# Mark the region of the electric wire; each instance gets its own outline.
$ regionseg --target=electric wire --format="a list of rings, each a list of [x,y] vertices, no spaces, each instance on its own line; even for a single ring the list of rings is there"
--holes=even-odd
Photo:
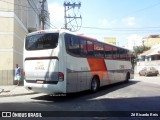
[[[23,7],[23,8],[24,9],[16,9],[18,8],[14,9],[0,8],[0,11],[5,12],[14,12],[12,11],[16,10],[29,11],[33,11],[39,16],[40,15],[39,11],[42,9],[38,8],[34,8],[30,2],[29,0],[27,0],[27,1],[30,6],[31,7],[27,6],[21,4],[13,3],[6,1],[0,0],[0,2],[3,2],[8,4],[12,4]],[[46,20],[46,24],[51,27],[51,28],[55,27],[53,28],[58,28],[49,22],[47,21]],[[45,17],[49,19],[49,16],[46,15]],[[49,14],[48,10],[47,12],[46,10],[47,14]],[[34,1],[32,0],[32,1],[34,4],[35,5]],[[25,10],[24,8],[28,8]],[[38,13],[37,14],[37,12],[38,12]],[[51,25],[49,25],[49,24],[50,24]],[[54,27],[52,27],[52,26],[53,26]]]
[[[0,1],[5,3],[12,4],[23,7],[27,8],[31,8],[35,10],[37,8],[34,8],[23,5],[15,3],[8,2],[6,1],[0,0]],[[29,0],[27,0],[27,1],[28,1]]]
[[[29,0],[27,0],[29,4],[36,14],[39,16],[39,12],[38,14],[36,11],[31,4]]]

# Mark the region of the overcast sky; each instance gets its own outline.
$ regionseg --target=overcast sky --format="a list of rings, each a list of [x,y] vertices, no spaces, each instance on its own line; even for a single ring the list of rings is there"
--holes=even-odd
[[[76,2],[81,2],[81,8],[79,9],[75,9],[75,11],[70,11],[77,14],[78,15],[82,14],[82,27],[79,33],[83,33],[83,34],[102,39],[105,37],[116,37],[117,41],[118,41],[118,45],[122,46],[126,44],[126,39],[130,37],[138,36],[145,37],[151,34],[160,34],[160,0],[66,0],[71,2],[75,1]],[[52,25],[58,28],[63,28],[64,26],[64,8],[63,6],[64,0],[48,0],[50,16]],[[81,22],[77,20],[78,24],[81,25]],[[51,27],[54,28],[53,26]]]

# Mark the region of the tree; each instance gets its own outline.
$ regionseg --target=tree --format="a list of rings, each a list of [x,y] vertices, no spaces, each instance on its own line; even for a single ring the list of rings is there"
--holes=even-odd
[[[144,45],[141,46],[137,46],[133,47],[133,50],[136,56],[139,54],[143,53],[145,51],[149,50],[151,48]]]

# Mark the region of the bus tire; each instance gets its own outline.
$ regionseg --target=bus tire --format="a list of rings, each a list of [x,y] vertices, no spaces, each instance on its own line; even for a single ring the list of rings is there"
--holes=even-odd
[[[129,71],[126,75],[125,83],[128,83],[130,78],[130,74]]]
[[[93,77],[92,81],[91,82],[91,92],[94,93],[98,91],[99,85],[99,78],[97,77]]]

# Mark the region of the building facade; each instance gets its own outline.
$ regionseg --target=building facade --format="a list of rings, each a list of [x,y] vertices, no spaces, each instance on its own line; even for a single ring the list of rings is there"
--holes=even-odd
[[[116,38],[114,37],[105,37],[104,40],[104,42],[116,45]]]
[[[141,36],[135,35],[133,35],[127,38],[127,43],[125,47],[126,48],[132,50],[133,50],[134,47],[138,46],[142,46],[143,44],[143,40]]]
[[[144,40],[144,45],[150,47],[154,46],[158,44],[160,44],[160,35],[150,35],[147,37],[146,38],[145,42]]]
[[[151,49],[146,51],[139,55],[138,56],[138,60],[136,68],[135,73],[137,73],[145,67],[149,66],[150,67],[155,67],[160,73],[160,44],[159,44],[152,46]]]
[[[41,13],[41,8],[42,2],[39,1],[41,0],[2,0],[4,1],[0,1],[0,24],[1,22],[0,31],[0,80],[0,85],[10,85],[14,84],[14,72],[15,64],[18,64],[21,68],[23,71],[23,53],[24,39],[27,33],[42,29],[41,28],[41,19],[40,21]],[[48,9],[47,2],[46,0],[44,7],[46,13],[48,13]],[[46,14],[45,18],[47,16],[49,20],[49,14]],[[49,28],[48,24],[47,26],[46,24],[45,28]]]

